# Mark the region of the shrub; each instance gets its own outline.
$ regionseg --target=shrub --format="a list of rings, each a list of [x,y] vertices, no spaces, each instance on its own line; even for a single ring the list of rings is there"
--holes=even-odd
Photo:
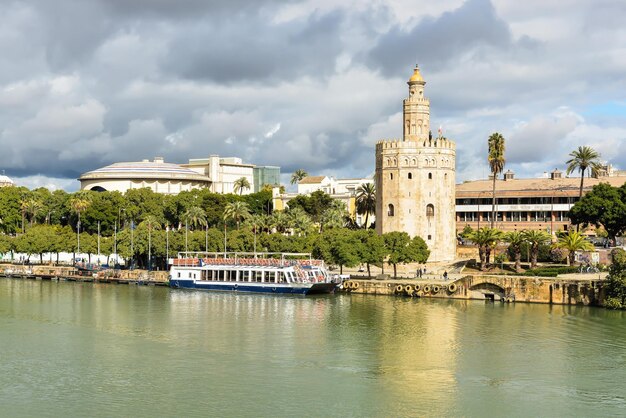
[[[550,251],[550,261],[554,262],[555,263],[563,263],[568,255],[568,251],[564,249],[558,248],[552,248]]]

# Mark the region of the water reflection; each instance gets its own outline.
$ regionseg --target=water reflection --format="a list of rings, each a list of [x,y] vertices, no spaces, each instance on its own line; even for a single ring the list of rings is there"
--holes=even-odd
[[[479,302],[424,300],[356,295],[312,297],[294,297],[182,291],[139,286],[0,280],[0,388],[0,400],[18,415],[57,416],[66,412],[69,403],[75,415],[92,415],[100,409],[108,415],[152,416],[157,415],[195,416],[218,415],[259,416],[326,416],[575,415],[620,415],[626,406],[626,350],[624,313],[580,307],[487,304]]]

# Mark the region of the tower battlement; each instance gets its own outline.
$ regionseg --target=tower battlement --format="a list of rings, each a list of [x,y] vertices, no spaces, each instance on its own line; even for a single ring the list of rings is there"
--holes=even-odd
[[[379,140],[376,144],[376,149],[384,150],[391,149],[418,149],[422,148],[445,149],[449,149],[456,150],[456,144],[454,141],[444,138],[434,138],[432,139],[413,141],[405,141],[398,139]]]

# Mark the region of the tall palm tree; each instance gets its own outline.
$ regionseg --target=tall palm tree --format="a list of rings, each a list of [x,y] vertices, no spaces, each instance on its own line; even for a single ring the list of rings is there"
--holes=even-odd
[[[582,234],[577,231],[571,229],[567,234],[561,234],[555,244],[555,247],[568,250],[568,265],[573,265],[575,258],[575,251],[590,251],[594,249],[593,244],[586,240]]]
[[[545,232],[540,230],[525,230],[523,232],[524,240],[529,243],[531,255],[530,266],[532,268],[536,267],[539,250],[539,246],[551,240],[551,236]]]
[[[43,209],[43,205],[37,198],[31,197],[26,199],[21,202],[21,206],[24,213],[29,215],[29,221],[31,228],[36,220],[36,215]]]
[[[204,226],[207,224],[206,213],[203,209],[197,206],[192,206],[182,215],[186,222],[186,225],[191,227],[193,229],[199,225]]]
[[[154,215],[150,215],[146,215],[140,225],[144,225],[148,232],[148,251],[149,249],[148,256],[148,270],[151,270],[151,234],[152,230],[158,230],[162,228],[160,224]]]
[[[595,174],[601,167],[600,158],[600,154],[592,148],[588,146],[579,146],[578,149],[568,154],[571,158],[566,162],[567,166],[566,173],[568,175],[574,171],[579,170],[581,174],[579,193],[579,200],[581,199],[583,194],[584,176],[586,170],[590,169],[592,174]],[[577,225],[577,232],[579,229],[579,225]]]
[[[192,206],[183,214],[183,218],[185,221],[185,252],[189,251],[188,250],[188,231],[190,225],[193,230],[199,225],[203,226],[207,226],[206,212],[201,208],[196,206]]]
[[[370,213],[375,213],[376,205],[376,189],[374,183],[365,183],[357,188],[356,201],[356,210],[359,215],[365,215],[365,221],[362,227],[368,229],[368,219]]]
[[[515,268],[516,272],[521,272],[521,264],[522,246],[525,241],[524,236],[522,232],[512,231],[505,234],[503,238],[505,242],[509,243],[509,249],[513,252],[515,261]]]
[[[496,211],[495,209],[496,205],[496,181],[498,174],[503,171],[505,164],[505,159],[504,155],[505,151],[505,138],[499,133],[495,131],[488,139],[488,160],[493,177],[492,200],[492,205],[491,228],[494,228]]]
[[[297,183],[301,180],[308,176],[308,174],[305,170],[301,169],[299,169],[292,173],[290,184],[291,183],[292,185]]]
[[[91,202],[91,198],[88,192],[84,191],[80,191],[75,193],[73,197],[69,200],[70,208],[76,213],[78,217],[77,226],[77,253],[80,253],[80,231],[81,219],[80,221],[81,213],[83,212],[90,206]]]
[[[234,220],[237,225],[237,229],[239,229],[240,222],[250,216],[250,210],[248,204],[244,202],[239,201],[235,201],[227,204],[224,211],[223,215],[224,221],[230,220]]]
[[[251,187],[251,186],[247,178],[246,177],[242,177],[234,181],[234,192],[239,194],[242,195],[244,189],[248,189],[248,191]]]

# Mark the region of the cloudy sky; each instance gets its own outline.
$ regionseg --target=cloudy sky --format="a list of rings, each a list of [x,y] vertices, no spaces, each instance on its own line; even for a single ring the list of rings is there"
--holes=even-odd
[[[369,0],[0,0],[0,167],[21,186],[45,186],[77,190],[79,174],[114,162],[164,156],[169,163],[216,154],[241,157],[247,162],[280,166],[285,178],[296,169],[339,177],[367,176],[374,171],[374,143],[381,138],[400,138],[402,101],[413,66],[418,62],[427,84],[433,132],[442,124],[446,136],[457,140],[457,181],[487,176],[486,139],[494,130],[503,133],[507,141],[507,164],[518,176],[534,176],[563,165],[568,153],[580,145],[592,145],[613,165],[626,169],[626,2],[622,0]]]

